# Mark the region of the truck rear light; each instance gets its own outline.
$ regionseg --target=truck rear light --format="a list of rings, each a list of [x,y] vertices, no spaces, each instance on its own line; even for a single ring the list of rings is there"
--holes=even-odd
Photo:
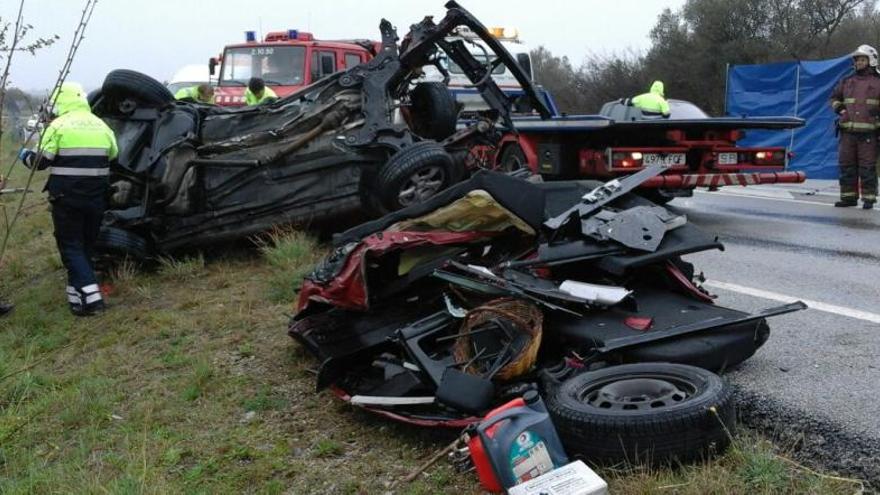
[[[754,158],[755,164],[764,165],[784,165],[785,161],[785,151],[774,151],[768,150],[766,151],[758,151],[754,153]]]
[[[613,169],[628,169],[642,167],[643,154],[640,152],[616,152],[612,154],[611,167]]]

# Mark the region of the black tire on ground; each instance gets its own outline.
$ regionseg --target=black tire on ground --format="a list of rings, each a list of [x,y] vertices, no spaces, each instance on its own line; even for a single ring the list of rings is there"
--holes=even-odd
[[[423,82],[417,84],[410,94],[411,102],[410,113],[414,132],[421,137],[428,139],[442,140],[455,133],[458,116],[458,107],[455,99],[446,86],[440,82]]]
[[[413,144],[394,154],[379,171],[377,181],[378,195],[383,205],[391,211],[422,202],[453,183],[454,167],[452,158],[441,145],[433,141],[422,141]]]
[[[703,459],[723,451],[729,444],[728,432],[734,431],[735,416],[732,388],[718,375],[698,367],[666,363],[642,363],[614,366],[577,375],[547,391],[547,406],[568,454],[579,456],[592,463],[604,465],[621,463],[659,465]]]
[[[160,106],[168,105],[174,101],[174,97],[171,93],[163,84],[149,76],[135,71],[124,69],[117,69],[107,74],[102,87],[102,91],[104,95],[116,97],[131,97],[149,105]]]
[[[137,234],[127,230],[116,227],[105,227],[101,228],[96,244],[96,251],[103,255],[122,258],[127,257],[139,261],[147,259],[150,253],[149,244],[145,238]]]
[[[527,159],[523,150],[518,144],[513,143],[504,147],[498,162],[499,170],[503,172],[510,172],[529,167]]]
[[[659,205],[666,205],[676,197],[669,194],[662,190],[653,188],[651,189],[638,189],[637,192],[639,195],[652,202]]]

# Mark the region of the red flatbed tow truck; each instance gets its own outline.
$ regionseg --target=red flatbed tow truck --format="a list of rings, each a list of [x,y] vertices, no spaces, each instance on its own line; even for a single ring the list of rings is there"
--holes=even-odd
[[[726,186],[742,186],[777,183],[801,183],[807,178],[802,171],[786,171],[791,155],[784,147],[740,147],[737,143],[750,130],[790,130],[804,125],[803,119],[788,117],[711,117],[691,103],[681,100],[670,100],[671,114],[669,118],[644,114],[638,109],[619,101],[606,103],[598,115],[565,116],[556,115],[546,121],[536,117],[519,117],[514,119],[515,132],[506,133],[496,151],[488,158],[490,167],[509,171],[527,166],[547,179],[569,179],[578,178],[607,180],[637,172],[646,166],[661,164],[670,167],[664,174],[650,179],[640,187],[641,194],[662,204],[674,198],[691,196],[695,187],[714,189]]]

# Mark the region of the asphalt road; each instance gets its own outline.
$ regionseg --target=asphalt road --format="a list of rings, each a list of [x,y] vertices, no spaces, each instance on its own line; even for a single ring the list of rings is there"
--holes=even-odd
[[[707,289],[718,295],[717,304],[752,311],[797,299],[806,301],[812,309],[770,319],[771,338],[755,356],[726,375],[739,389],[742,414],[746,422],[796,443],[801,453],[829,468],[869,479],[877,487],[880,482],[880,209],[872,210],[832,208],[833,195],[806,195],[787,188],[762,188],[750,191],[746,188],[716,192],[697,192],[693,198],[673,200],[669,208],[687,215],[689,221],[719,236],[727,250],[685,256],[708,278]]]

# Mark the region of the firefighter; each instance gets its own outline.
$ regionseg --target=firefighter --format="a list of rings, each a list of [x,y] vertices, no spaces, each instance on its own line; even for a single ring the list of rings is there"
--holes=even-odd
[[[276,93],[270,88],[266,86],[263,79],[256,77],[252,77],[248,83],[248,87],[245,93],[245,100],[247,105],[253,106],[271,102],[277,99]]]
[[[641,94],[631,99],[632,105],[640,109],[645,113],[659,115],[665,117],[669,117],[670,113],[670,108],[665,96],[665,90],[663,81],[658,80],[653,82],[649,92]]]
[[[53,97],[50,113],[54,118],[44,131],[36,151],[23,149],[19,155],[26,166],[40,170],[48,167],[50,176],[44,189],[48,192],[57,246],[68,275],[67,298],[70,309],[76,316],[88,316],[103,311],[104,303],[92,264],[92,249],[97,238],[108,192],[109,162],[115,159],[118,151],[114,132],[101,120],[92,114],[82,87],[75,83],[64,83]]]
[[[835,203],[835,207],[849,207],[856,206],[860,193],[864,210],[873,208],[877,193],[877,173],[875,167],[877,159],[877,132],[880,121],[880,75],[878,75],[878,53],[872,46],[861,45],[852,54],[855,73],[842,79],[833,90],[831,97],[831,107],[838,115],[839,145],[839,168],[840,200]]]
[[[175,93],[174,99],[206,104],[213,104],[214,100],[214,92],[213,87],[208,84],[201,84],[199,85],[182,88]]]

